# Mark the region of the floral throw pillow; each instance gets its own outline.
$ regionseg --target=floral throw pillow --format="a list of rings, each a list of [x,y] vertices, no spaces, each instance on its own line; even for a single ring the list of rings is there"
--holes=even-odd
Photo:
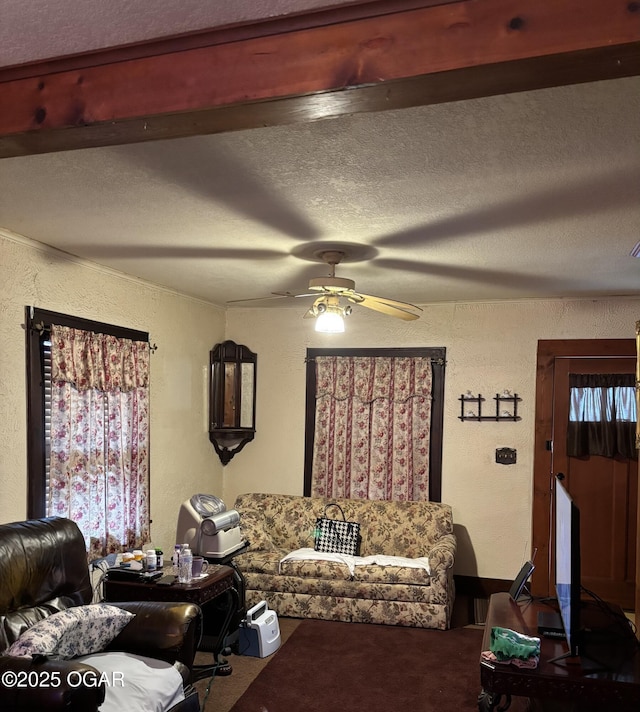
[[[30,627],[5,651],[5,655],[33,657],[35,655],[45,655],[61,659],[68,659],[101,651],[116,637],[135,615],[116,606],[102,603],[73,607],[53,614]]]

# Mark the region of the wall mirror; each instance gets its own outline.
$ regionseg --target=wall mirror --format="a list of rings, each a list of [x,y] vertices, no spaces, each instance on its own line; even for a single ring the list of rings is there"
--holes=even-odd
[[[254,438],[255,430],[256,376],[257,355],[245,346],[228,340],[215,346],[210,353],[210,400],[209,437],[223,465],[227,464],[244,446]]]

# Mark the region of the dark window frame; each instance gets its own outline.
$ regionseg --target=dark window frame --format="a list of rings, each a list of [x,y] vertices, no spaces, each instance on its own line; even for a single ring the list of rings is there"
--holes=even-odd
[[[409,347],[407,348],[308,348],[306,359],[305,441],[304,484],[304,496],[311,496],[312,463],[315,427],[315,398],[316,386],[315,357],[323,356],[405,357],[406,358],[427,357],[432,359],[432,396],[429,474],[429,501],[441,502],[442,492],[442,463],[444,404],[444,392],[446,357],[446,347]]]
[[[44,344],[49,339],[50,327],[53,324],[139,341],[149,342],[149,333],[28,306],[25,308],[26,342],[27,421],[27,518],[40,518],[46,516],[46,490],[45,401]]]

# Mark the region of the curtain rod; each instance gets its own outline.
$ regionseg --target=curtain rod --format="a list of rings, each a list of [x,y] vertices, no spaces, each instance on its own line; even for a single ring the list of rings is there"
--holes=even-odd
[[[431,359],[431,364],[439,366],[446,366],[447,362],[444,358],[438,358],[436,359]],[[304,360],[305,363],[314,362],[317,357],[305,357]],[[389,358],[422,358],[424,357],[406,356],[398,356],[394,357]],[[343,356],[336,356],[339,358],[346,358]],[[372,358],[380,358],[380,357],[373,356]],[[324,356],[319,357],[324,359]],[[349,356],[345,357],[349,359]],[[382,358],[387,358],[383,356]]]
[[[45,323],[41,321],[34,324],[30,327],[32,331],[34,331],[41,335],[46,334],[50,334],[51,330],[50,325],[45,324]],[[149,345],[150,352],[154,353],[158,348],[154,342],[152,345],[149,338],[146,343],[150,344]]]

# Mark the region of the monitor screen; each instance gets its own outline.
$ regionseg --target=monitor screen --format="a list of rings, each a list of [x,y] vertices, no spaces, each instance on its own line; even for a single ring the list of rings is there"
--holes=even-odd
[[[577,656],[578,641],[580,626],[580,594],[581,590],[580,567],[580,534],[579,511],[568,492],[559,480],[556,480],[555,515],[556,528],[555,535],[555,561],[556,591],[560,613],[569,649],[569,655]]]

